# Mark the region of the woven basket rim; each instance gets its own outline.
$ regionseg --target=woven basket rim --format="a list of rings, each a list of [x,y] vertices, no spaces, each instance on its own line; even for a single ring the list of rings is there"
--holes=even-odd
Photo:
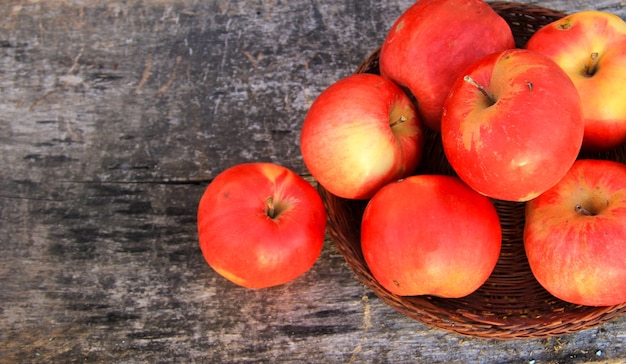
[[[360,250],[360,220],[367,201],[347,200],[333,195],[318,184],[318,190],[329,214],[328,230],[331,238],[358,279],[391,307],[411,318],[433,327],[466,336],[499,339],[544,338],[572,333],[608,322],[626,312],[626,304],[604,307],[581,306],[560,301],[541,288],[531,275],[525,256],[514,258],[503,255],[520,251],[518,235],[523,227],[523,203],[513,203],[494,200],[502,220],[502,224],[513,238],[508,242],[504,240],[500,260],[493,275],[477,292],[460,299],[447,299],[430,296],[403,297],[392,294],[383,288],[370,273]],[[562,12],[537,5],[501,1],[487,3],[510,24],[514,34],[517,47],[523,47],[529,36],[541,26],[566,15]],[[378,57],[380,50],[379,46],[356,68],[355,73],[378,73]],[[579,157],[618,160],[626,164],[626,146],[608,152],[583,155]],[[498,290],[504,287],[501,283],[521,286],[521,296],[508,296]],[[445,159],[440,145],[433,141],[425,150],[424,155],[432,155]],[[427,140],[436,140],[437,133],[427,130]],[[443,174],[454,174],[449,166],[445,166]],[[526,294],[524,285],[531,286]]]

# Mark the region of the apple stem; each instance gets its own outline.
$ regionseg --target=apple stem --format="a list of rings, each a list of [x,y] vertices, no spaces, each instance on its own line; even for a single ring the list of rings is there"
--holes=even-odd
[[[585,66],[587,76],[591,76],[595,74],[597,70],[598,60],[599,56],[598,52],[592,52],[590,56],[590,60],[586,67]]]
[[[391,129],[392,128],[397,125],[403,123],[407,120],[405,116],[401,115],[398,120],[395,121],[390,124]]]
[[[466,82],[475,87],[489,100],[492,105],[496,102],[491,95],[489,95],[485,88],[476,81],[469,75],[465,75],[463,79]]]
[[[582,205],[578,204],[574,207],[574,209],[575,211],[583,215],[587,216],[591,216],[593,215],[589,210],[585,209]]]
[[[272,219],[275,218],[275,206],[273,196],[272,198],[271,196],[266,199],[266,207],[265,212],[268,217]]]

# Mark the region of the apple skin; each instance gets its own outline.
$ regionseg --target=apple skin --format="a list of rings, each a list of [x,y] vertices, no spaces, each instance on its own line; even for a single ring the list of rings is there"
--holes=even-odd
[[[326,213],[322,200],[314,187],[293,171],[285,167],[271,163],[254,162],[235,165],[221,172],[207,187],[200,201],[198,209],[198,231],[200,248],[206,261],[215,271],[235,284],[249,288],[264,288],[287,283],[309,270],[316,261],[322,250],[326,225]],[[274,211],[267,210],[273,206]]]
[[[582,11],[563,18],[541,28],[529,40],[525,48],[544,54],[549,57],[562,67],[572,80],[580,93],[585,124],[585,132],[582,149],[588,151],[603,151],[626,144],[626,102],[624,102],[624,86],[626,82],[626,22],[615,14],[599,11]],[[592,66],[591,54],[597,53],[596,65]]]
[[[381,187],[385,184],[411,174],[417,166],[421,158],[425,139],[423,127],[418,117],[413,104],[406,93],[398,86],[391,81],[375,74],[354,74],[337,81],[322,92],[312,104],[304,120],[300,141],[301,152],[305,165],[316,180],[327,190],[337,196],[350,199],[368,199]]]
[[[501,227],[495,207],[490,200],[474,191],[456,177],[441,175],[416,175],[387,185],[377,192],[367,205],[362,219],[361,234],[361,245],[365,260],[372,274],[381,285],[391,293],[402,296],[431,295],[447,298],[459,298],[470,294],[480,287],[491,274],[498,260],[502,237]]]
[[[389,31],[382,45],[379,60],[381,75],[389,78],[398,84],[409,89],[418,101],[418,112],[423,123],[434,131],[439,131],[443,104],[454,82],[465,68],[480,58],[488,54],[516,47],[510,26],[488,4],[481,0],[420,0],[400,15]]]
[[[514,49],[489,55],[476,62],[464,72],[484,89],[489,98],[464,77],[460,77],[453,87],[444,107],[441,132],[444,151],[451,165],[460,178],[477,191],[495,199],[519,202],[528,201],[555,185],[567,172],[577,157],[581,147],[584,129],[579,95],[571,80],[559,66],[548,58],[538,53],[521,49]]]
[[[561,300],[576,304],[592,306],[609,306],[626,302],[626,165],[614,161],[594,160],[578,160],[567,174],[558,184],[535,199],[526,203],[526,221],[524,231],[524,245],[531,269],[538,282],[550,293]],[[584,214],[576,209],[579,204],[589,213]]]

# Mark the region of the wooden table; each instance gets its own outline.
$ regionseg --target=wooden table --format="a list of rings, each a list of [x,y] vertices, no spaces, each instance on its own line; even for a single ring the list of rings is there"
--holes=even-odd
[[[308,362],[349,363],[420,362],[437,363],[468,362],[486,363],[617,362],[626,356],[626,317],[567,336],[544,339],[503,341],[468,338],[429,327],[409,319],[386,306],[357,280],[329,238],[313,270],[286,285],[264,290],[248,290],[234,286],[210,269],[198,251],[195,208],[206,185],[222,170],[239,162],[274,161],[307,175],[299,151],[298,137],[303,118],[312,101],[327,85],[352,72],[363,58],[381,43],[392,22],[413,1],[329,0],[310,1],[183,0],[125,1],[53,0],[49,1],[5,0],[0,7],[0,358],[0,362]],[[569,12],[590,8],[611,11],[626,19],[626,3],[621,1],[527,1]]]

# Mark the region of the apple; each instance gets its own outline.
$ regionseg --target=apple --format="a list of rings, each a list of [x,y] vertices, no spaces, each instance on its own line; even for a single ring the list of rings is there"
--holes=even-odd
[[[565,72],[552,60],[538,53],[522,49],[513,49],[485,56],[465,70],[464,75],[458,78],[444,106],[441,135],[445,154],[453,168],[460,178],[477,191],[492,198],[520,202],[530,200],[556,184],[567,172],[577,157],[581,147],[584,129],[580,100],[577,90]]]
[[[326,213],[322,200],[313,186],[293,171],[283,166],[271,163],[254,162],[235,165],[221,172],[207,187],[199,203],[198,212],[198,231],[200,248],[207,263],[219,274],[237,285],[249,288],[264,288],[287,283],[309,270],[319,257],[323,244],[326,225]]]
[[[585,122],[585,130],[582,148],[587,151],[603,151],[626,144],[626,102],[624,102],[624,86],[626,82],[626,23],[618,15],[600,11],[582,11],[563,18],[541,28],[529,40],[525,48],[544,54],[561,66],[573,81],[581,97],[583,114]]]
[[[609,306],[626,302],[626,165],[612,161],[584,159],[575,162],[571,169],[559,183],[535,199],[526,203],[526,221],[524,229],[524,245],[531,269],[538,282],[549,292],[557,298],[575,304],[593,306]]]
[[[379,59],[380,73],[402,86],[408,88],[417,100],[420,118],[427,127],[439,132],[443,105],[452,85],[462,71],[484,55],[516,47],[511,29],[505,20],[485,2],[481,0],[420,0],[400,15],[387,34],[381,48]]]
[[[487,280],[497,263],[501,247],[502,233],[498,215],[494,206],[488,198],[474,191],[456,177],[443,175],[414,175],[402,180],[390,183],[379,190],[367,204],[362,218],[361,233],[361,246],[365,261],[372,274],[381,285],[391,293],[402,296],[431,295],[447,298],[461,298],[477,290]]]
[[[375,74],[353,74],[337,81],[324,90],[314,101],[305,118],[301,133],[300,144],[303,161],[314,178],[327,190],[337,196],[350,199],[368,199],[382,186],[412,173],[420,161],[425,138],[422,125],[416,113],[415,108],[407,94],[398,86],[391,81]]]

